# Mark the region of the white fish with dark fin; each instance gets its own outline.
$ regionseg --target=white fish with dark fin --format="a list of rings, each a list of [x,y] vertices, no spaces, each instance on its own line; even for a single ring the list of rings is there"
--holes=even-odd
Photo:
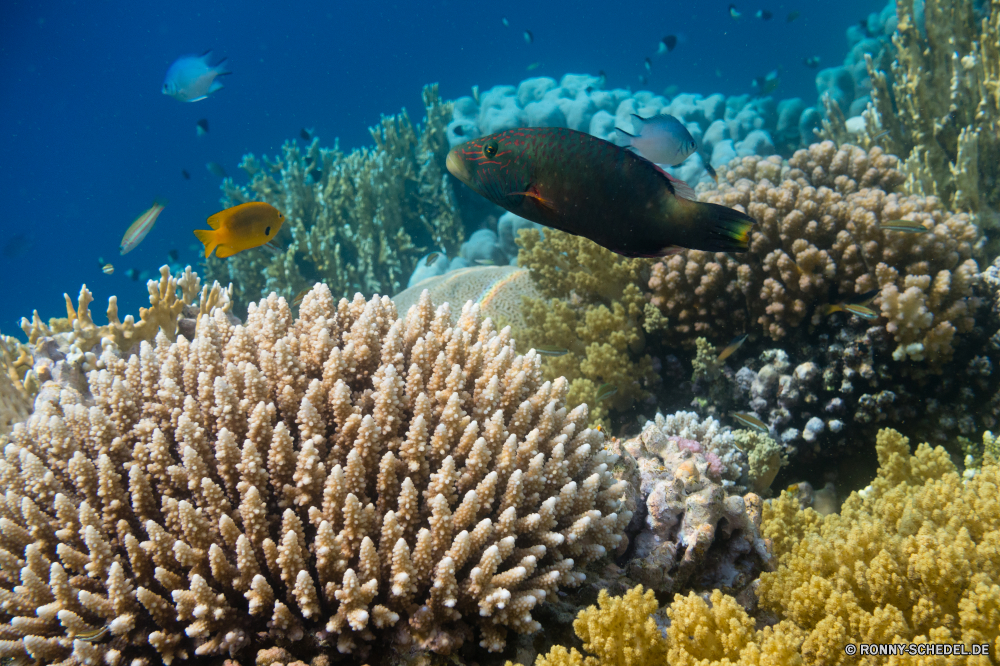
[[[696,142],[686,128],[675,116],[665,114],[646,119],[632,113],[633,133],[631,134],[619,128],[615,128],[620,138],[625,141],[624,146],[633,149],[643,157],[655,163],[673,166],[680,164],[696,150]]]
[[[211,50],[199,56],[193,55],[183,56],[177,59],[169,68],[164,81],[162,89],[163,94],[168,95],[182,102],[194,102],[204,99],[210,94],[224,87],[217,77],[230,74],[225,64],[225,59],[215,65],[209,65]]]

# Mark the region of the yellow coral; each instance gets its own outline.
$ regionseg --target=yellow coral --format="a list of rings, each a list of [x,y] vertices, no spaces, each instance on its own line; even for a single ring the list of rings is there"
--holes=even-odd
[[[527,298],[522,309],[528,328],[516,338],[530,346],[548,345],[568,349],[570,353],[560,357],[549,358],[545,364],[546,378],[564,376],[570,380],[569,407],[586,402],[592,407],[591,417],[597,422],[605,422],[610,409],[623,410],[647,396],[646,386],[655,379],[650,357],[645,353],[645,334],[643,327],[647,302],[638,285],[648,270],[649,260],[624,258],[582,237],[546,228],[544,239],[538,230],[520,231],[519,263],[530,271],[534,282],[545,298]],[[617,387],[617,393],[600,403],[596,394],[603,383]]]
[[[843,653],[845,643],[934,642],[990,643],[994,655],[1000,648],[1000,562],[996,555],[1000,539],[1000,498],[996,492],[1000,479],[1000,466],[989,460],[978,474],[966,481],[958,474],[944,449],[921,444],[911,457],[907,438],[888,428],[878,434],[877,446],[880,468],[877,478],[863,492],[852,494],[840,512],[820,519],[810,510],[791,515],[788,495],[765,512],[765,533],[772,537],[779,560],[778,571],[762,574],[759,591],[762,606],[807,632],[802,651],[807,663],[828,664],[853,663]],[[936,663],[928,659],[911,663]]]
[[[656,623],[650,616],[658,607],[653,591],[649,590],[644,593],[640,585],[628,591],[623,597],[612,597],[604,590],[599,591],[597,607],[591,606],[580,612],[574,623],[574,630],[584,642],[584,648],[597,655],[600,663],[608,665],[639,666],[646,664],[663,664],[667,646]]]

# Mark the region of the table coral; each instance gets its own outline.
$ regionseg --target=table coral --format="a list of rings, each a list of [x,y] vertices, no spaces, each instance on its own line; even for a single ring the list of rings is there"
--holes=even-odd
[[[549,346],[569,350],[565,355],[548,359],[545,364],[546,377],[565,376],[570,382],[569,405],[592,404],[592,417],[598,422],[605,422],[611,410],[625,410],[636,401],[645,399],[656,380],[651,357],[645,352],[646,339],[644,329],[646,299],[639,286],[648,272],[649,260],[622,257],[585,238],[547,228],[544,237],[535,229],[520,231],[519,265],[526,267],[543,298],[526,299],[523,311],[527,326],[518,339],[532,346]],[[602,402],[597,400],[598,391],[604,383],[617,387],[617,392]]]
[[[60,664],[148,664],[206,656],[273,661],[275,647],[300,660],[335,651],[363,658],[377,644],[386,658],[391,643],[406,651],[452,652],[473,636],[486,650],[502,650],[508,630],[527,634],[541,628],[531,613],[551,595],[585,580],[580,568],[618,546],[630,513],[618,510],[625,487],[607,471],[616,459],[602,449],[603,434],[587,428],[587,406],[566,411],[567,381],[543,382],[538,355],[518,356],[508,328],[498,333],[470,302],[453,326],[448,305],[435,310],[428,295],[402,320],[388,297],[338,301],[320,284],[305,296],[297,318],[275,293],[251,307],[245,325],[236,325],[221,308],[202,316],[191,341],[180,335],[172,344],[163,333],[127,358],[108,343],[82,392],[68,387],[40,396],[33,416],[13,429],[0,464],[0,657]]]
[[[262,164],[251,154],[245,156],[240,166],[251,177],[248,186],[237,186],[228,178],[223,184],[225,207],[257,199],[271,203],[285,214],[286,221],[274,242],[283,250],[276,256],[261,251],[244,252],[224,260],[210,256],[205,263],[208,277],[234,283],[238,308],[273,291],[290,298],[317,282],[325,282],[338,297],[360,292],[368,295],[396,293],[405,285],[419,258],[431,250],[456,253],[465,235],[444,164],[449,147],[444,129],[451,115],[451,104],[440,100],[435,84],[422,90],[426,117],[424,127],[414,127],[406,113],[385,117],[370,131],[376,147],[357,149],[346,155],[337,148],[321,149],[316,139],[302,151],[294,141],[285,142],[282,157]]]
[[[923,22],[916,17],[914,0],[897,0],[898,27],[893,39],[897,54],[890,75],[868,62],[872,83],[872,105],[864,115],[866,122],[865,142],[876,143],[873,137],[889,132],[876,142],[906,159],[901,169],[907,174],[906,190],[913,194],[938,195],[950,209],[974,212],[1000,209],[1000,44],[996,38],[1000,27],[1000,0],[989,1],[988,17],[980,20],[973,3],[929,0],[925,3]]]
[[[669,320],[668,338],[675,343],[691,345],[699,334],[720,343],[759,324],[770,338],[780,341],[808,322],[820,323],[823,305],[880,288],[875,304],[896,342],[895,358],[927,361],[933,366],[946,362],[953,352],[957,335],[971,329],[978,298],[973,295],[979,230],[967,214],[947,212],[936,197],[898,195],[890,192],[902,182],[897,159],[874,147],[867,152],[849,144],[838,148],[829,141],[799,151],[784,165],[780,159],[747,157],[731,162],[718,189],[701,189],[701,200],[743,209],[760,223],[751,237],[750,253],[740,255],[688,251],[655,263],[649,281],[653,302]],[[880,224],[904,218],[925,224],[931,233],[902,233],[880,228]]]

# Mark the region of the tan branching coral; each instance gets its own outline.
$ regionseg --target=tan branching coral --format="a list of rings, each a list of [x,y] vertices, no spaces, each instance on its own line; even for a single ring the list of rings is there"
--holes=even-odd
[[[902,169],[907,175],[906,191],[913,194],[937,195],[950,209],[974,212],[1000,208],[1000,43],[996,37],[1000,29],[1000,0],[989,1],[989,16],[978,22],[973,2],[926,1],[922,25],[915,16],[913,0],[897,0],[898,28],[892,39],[896,49],[891,78],[867,62],[872,84],[872,104],[865,113],[866,129],[862,141],[875,143],[874,137],[885,134],[876,142],[905,159]]]
[[[38,389],[37,377],[31,372],[32,360],[27,347],[14,338],[0,335],[0,435],[8,433],[13,424],[24,420],[29,416],[34,396]]]
[[[908,196],[889,193],[903,181],[896,159],[875,148],[866,152],[852,145],[837,146],[827,141],[799,151],[784,165],[778,157],[734,159],[725,173],[727,183],[701,192],[701,199],[745,210],[760,223],[752,235],[750,252],[742,256],[689,251],[654,264],[649,283],[653,302],[669,320],[668,337],[680,343],[692,344],[699,334],[721,342],[759,325],[770,338],[780,340],[811,319],[819,322],[819,306],[877,289],[881,290],[874,304],[897,343],[896,357],[941,363],[951,358],[956,334],[971,330],[978,301],[972,291],[978,268],[974,258],[981,235],[967,214],[947,212],[936,197]],[[905,218],[923,224],[930,233],[909,233],[880,228],[881,224]]]
[[[545,365],[546,377],[565,376],[570,382],[569,405],[590,404],[594,420],[604,422],[611,408],[623,410],[648,395],[647,388],[656,380],[649,355],[645,353],[645,334],[644,330],[646,298],[638,285],[645,280],[650,262],[644,259],[630,259],[614,253],[585,238],[548,228],[543,235],[537,230],[526,229],[520,232],[518,263],[529,270],[535,284],[545,298],[526,299],[523,309],[527,327],[522,338],[528,344],[569,350],[565,355],[548,359]],[[597,401],[599,389],[605,384],[617,387],[617,392],[606,400]]]
[[[337,148],[320,148],[317,138],[303,150],[292,140],[284,144],[282,157],[260,163],[252,154],[245,155],[241,167],[251,178],[249,185],[238,187],[229,179],[223,182],[224,205],[229,206],[253,200],[266,201],[283,211],[287,219],[275,241],[283,249],[277,256],[261,251],[244,252],[224,260],[210,257],[205,264],[208,277],[236,284],[235,300],[239,308],[274,291],[289,299],[319,281],[325,282],[338,297],[354,294],[396,293],[404,286],[420,257],[434,248],[454,255],[465,237],[444,163],[449,148],[445,129],[452,116],[451,103],[440,101],[436,84],[424,87],[425,126],[414,126],[405,111],[396,116],[386,116],[370,132],[377,146],[358,149],[345,155]]]
[[[434,308],[426,296],[401,320],[388,297],[335,302],[328,288],[320,284],[306,295],[296,319],[283,298],[273,295],[251,307],[245,325],[234,325],[221,309],[202,317],[192,340],[159,336],[125,361],[110,346],[101,356],[102,369],[88,374],[88,396],[68,388],[38,405],[30,420],[15,427],[0,464],[0,630],[0,657],[69,665],[169,663],[199,655],[239,656],[240,663],[269,662],[276,647],[301,660],[332,651],[366,655],[375,641],[448,653],[473,635],[488,650],[502,649],[506,633],[538,631],[532,611],[562,587],[578,585],[585,577],[579,567],[616,548],[631,514],[617,511],[624,489],[607,470],[615,458],[602,450],[603,434],[587,428],[587,406],[566,412],[567,381],[543,382],[537,355],[518,356],[508,329],[499,332],[469,303],[453,326],[449,307]]]

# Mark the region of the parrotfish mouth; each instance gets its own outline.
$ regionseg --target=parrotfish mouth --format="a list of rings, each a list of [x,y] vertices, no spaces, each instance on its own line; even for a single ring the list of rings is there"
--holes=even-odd
[[[447,156],[446,163],[446,167],[449,172],[464,183],[468,184],[470,175],[466,162],[458,154],[457,150],[453,149]]]

